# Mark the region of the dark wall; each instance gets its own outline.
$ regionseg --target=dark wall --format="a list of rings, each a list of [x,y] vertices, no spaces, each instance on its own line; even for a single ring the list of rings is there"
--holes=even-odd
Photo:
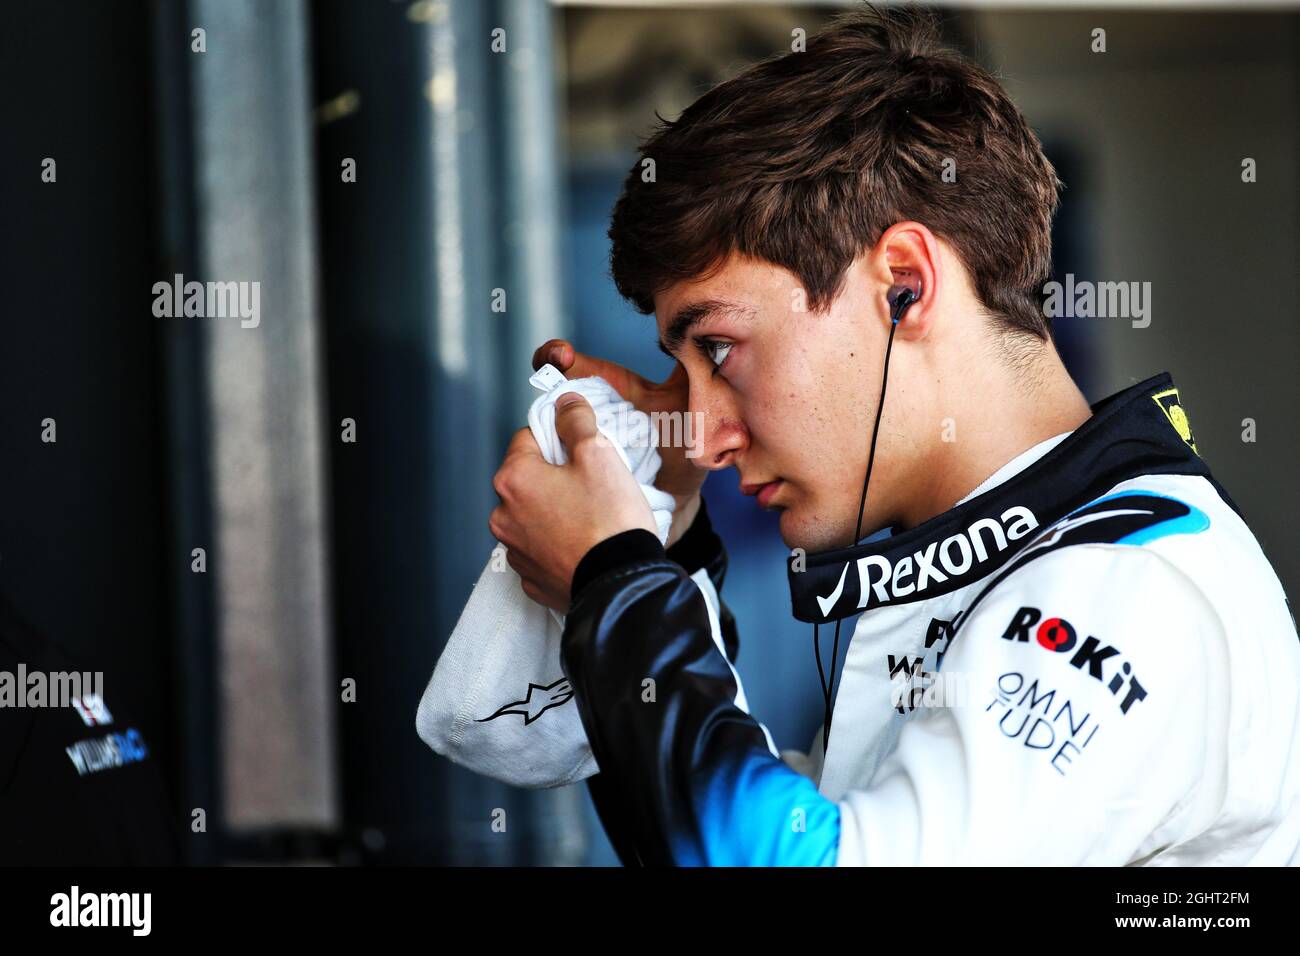
[[[0,250],[4,294],[0,336],[0,588],[28,621],[105,675],[105,697],[111,707],[128,705],[168,771],[173,765],[167,595],[166,539],[156,321],[151,314],[153,199],[148,7],[134,3],[28,4],[5,12],[0,35],[0,75],[9,96],[4,118]],[[41,162],[46,156],[56,160],[56,183],[41,182]],[[43,444],[41,421],[55,418],[58,441]]]

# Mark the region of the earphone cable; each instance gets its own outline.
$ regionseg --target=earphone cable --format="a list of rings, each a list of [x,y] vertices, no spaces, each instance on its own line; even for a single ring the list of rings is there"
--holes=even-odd
[[[884,361],[881,390],[870,440],[868,463],[862,489],[854,537],[849,547],[855,546],[859,541],[864,514],[867,491],[873,467],[879,426],[883,410],[887,386],[890,359],[895,332],[904,309],[916,299],[913,297],[901,297],[892,320]],[[838,647],[842,619],[837,619],[830,668],[830,680],[823,683],[824,706],[823,759],[828,747],[832,710],[832,698],[838,658]],[[820,680],[823,675],[817,626],[814,622],[814,639]]]

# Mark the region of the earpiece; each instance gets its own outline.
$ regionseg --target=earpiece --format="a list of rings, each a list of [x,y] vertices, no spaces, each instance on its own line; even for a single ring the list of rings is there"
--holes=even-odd
[[[891,321],[895,325],[901,320],[906,309],[921,298],[921,288],[918,280],[915,289],[908,285],[898,284],[891,287],[887,294],[887,300],[891,307]]]

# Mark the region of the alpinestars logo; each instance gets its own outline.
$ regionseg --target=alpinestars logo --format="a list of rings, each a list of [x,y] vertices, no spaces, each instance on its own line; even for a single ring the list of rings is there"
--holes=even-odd
[[[1087,673],[1105,686],[1110,693],[1118,699],[1121,714],[1126,715],[1132,706],[1147,697],[1147,691],[1139,681],[1130,663],[1122,659],[1121,652],[1113,646],[1105,645],[1095,636],[1088,636],[1080,643],[1077,630],[1071,623],[1060,617],[1052,617],[1044,620],[1040,609],[1022,606],[1014,615],[1002,637],[1010,641],[1029,642],[1032,628],[1034,641],[1041,647],[1049,651],[1062,654],[1074,652],[1069,662],[1071,666]]]
[[[895,599],[923,592],[931,586],[965,574],[1008,548],[1009,544],[1025,536],[1040,524],[1027,507],[1015,506],[1003,512],[999,519],[988,517],[977,520],[967,529],[944,539],[931,541],[927,546],[894,562],[882,554],[867,555],[856,560],[859,579],[859,610],[869,606],[871,595],[875,597],[874,607],[885,604]],[[816,596],[823,616],[827,616],[841,598],[851,561],[846,563],[835,588],[828,597]]]
[[[524,699],[505,704],[490,716],[479,719],[475,722],[486,722],[508,714],[523,715],[525,727],[532,723],[548,710],[568,702],[574,695],[568,678],[562,678],[549,685],[539,685],[530,682]]]

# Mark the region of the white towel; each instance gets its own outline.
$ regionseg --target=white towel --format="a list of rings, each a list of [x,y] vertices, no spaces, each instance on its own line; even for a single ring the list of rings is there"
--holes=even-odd
[[[504,547],[498,544],[479,578],[435,668],[418,708],[416,724],[420,736],[434,751],[471,770],[522,788],[559,787],[586,778],[598,771],[559,659],[564,616],[533,602],[523,593],[519,577],[504,560]],[[529,380],[547,392],[536,399],[529,412],[528,423],[546,461],[564,465],[568,458],[555,430],[555,399],[567,392],[578,392],[594,407],[598,427],[628,465],[652,509],[661,542],[666,542],[675,503],[671,495],[652,487],[661,461],[651,436],[649,416],[635,409],[600,377],[567,380],[551,366],[546,366]]]

